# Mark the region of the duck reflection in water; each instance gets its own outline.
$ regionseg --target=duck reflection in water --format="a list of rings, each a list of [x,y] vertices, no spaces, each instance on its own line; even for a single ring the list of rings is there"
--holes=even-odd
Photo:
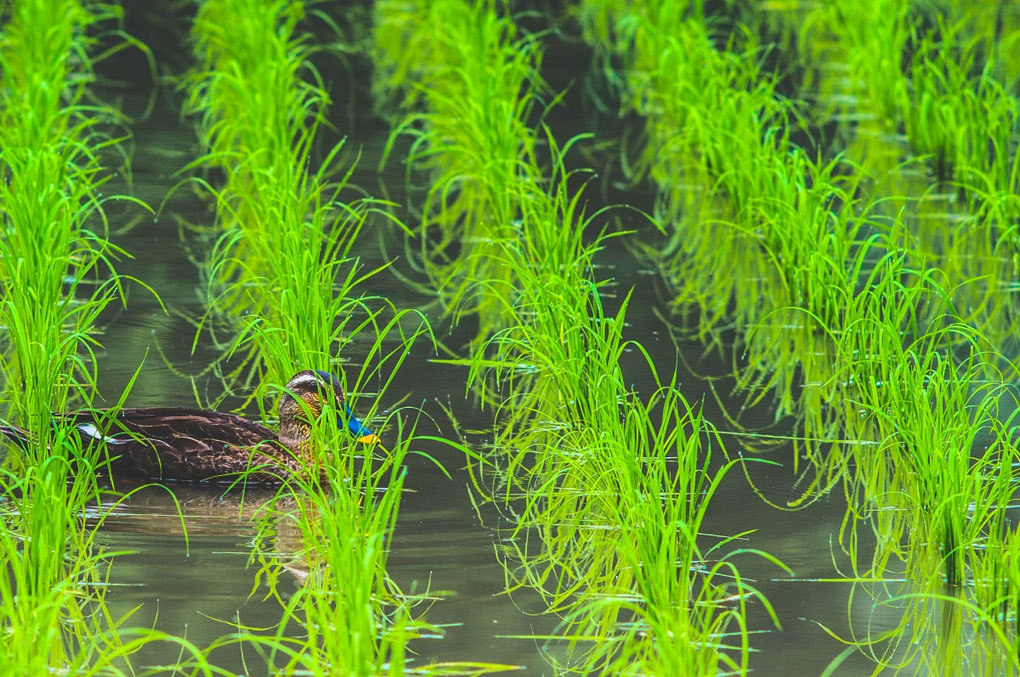
[[[83,445],[98,444],[104,445],[110,461],[108,471],[115,477],[186,481],[234,481],[242,474],[246,482],[279,483],[295,475],[323,474],[315,469],[310,437],[312,425],[328,403],[337,414],[337,425],[365,444],[376,444],[380,439],[352,414],[338,379],[323,371],[304,370],[294,375],[287,384],[278,406],[279,434],[260,424],[236,415],[206,410],[175,407],[125,408],[112,413],[104,410],[83,411],[55,414],[56,423],[74,427]],[[2,425],[0,432],[24,447],[30,443],[29,433],[14,426]]]

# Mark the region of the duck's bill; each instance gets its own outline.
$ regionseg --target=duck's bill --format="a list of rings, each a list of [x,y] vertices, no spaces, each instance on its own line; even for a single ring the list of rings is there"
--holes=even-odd
[[[375,444],[380,442],[380,438],[376,435],[358,419],[353,414],[349,407],[345,407],[346,421],[342,421],[350,433],[356,438],[358,442],[365,444]]]

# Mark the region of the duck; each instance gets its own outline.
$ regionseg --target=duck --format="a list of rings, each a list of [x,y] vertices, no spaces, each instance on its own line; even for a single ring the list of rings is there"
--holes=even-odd
[[[54,414],[56,424],[73,428],[84,446],[100,444],[105,448],[109,464],[106,471],[110,476],[160,481],[233,482],[241,478],[247,483],[281,483],[297,475],[323,475],[313,467],[311,440],[312,421],[320,417],[327,397],[337,413],[337,425],[363,444],[379,444],[379,438],[355,416],[347,403],[339,379],[325,371],[304,370],[295,374],[288,382],[278,404],[279,432],[235,414],[180,407],[160,407],[84,410]],[[27,431],[12,425],[0,425],[0,432],[24,448],[32,438]]]

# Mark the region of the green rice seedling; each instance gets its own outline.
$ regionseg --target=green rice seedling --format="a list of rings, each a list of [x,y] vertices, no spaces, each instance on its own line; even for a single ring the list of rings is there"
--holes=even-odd
[[[412,419],[407,426],[400,412],[389,416],[389,436],[397,439],[380,453],[361,453],[335,424],[336,412],[327,412],[316,421],[314,436],[326,448],[334,449],[332,458],[322,460],[328,470],[325,484],[301,479],[285,488],[276,496],[291,507],[281,514],[271,508],[268,517],[294,521],[302,536],[305,561],[310,571],[301,588],[284,604],[284,619],[273,638],[248,638],[266,647],[268,663],[288,674],[296,670],[313,675],[357,674],[404,675],[409,668],[408,643],[422,635],[440,632],[421,618],[422,612],[413,609],[420,601],[416,595],[403,593],[388,576],[386,566],[407,470],[404,461],[414,441],[415,424]],[[457,663],[413,666],[417,674],[480,674],[505,670],[511,666],[482,663]],[[293,620],[306,630],[307,636],[295,638],[283,634]],[[396,349],[406,358],[411,342],[406,342]]]
[[[383,0],[373,6],[373,40],[372,53],[375,72],[372,80],[373,98],[377,107],[384,110],[394,105],[414,106],[425,92],[416,85],[423,77],[425,65],[420,57],[424,50],[431,50],[431,40],[437,39],[421,28],[422,23],[429,19],[428,4],[421,2],[394,2]]]
[[[709,602],[723,598],[723,590],[700,573],[701,558],[695,540],[712,493],[724,472],[710,473],[702,436],[707,424],[667,385],[646,409],[620,387],[618,372],[594,369],[596,363],[613,365],[621,354],[600,344],[597,337],[603,330],[616,335],[622,314],[577,329],[577,341],[570,337],[569,321],[563,324],[562,343],[541,334],[551,317],[533,325],[527,343],[529,350],[518,357],[538,374],[534,388],[525,398],[513,397],[511,408],[534,422],[511,419],[504,446],[520,450],[507,462],[528,491],[518,507],[516,535],[526,542],[505,552],[516,563],[509,571],[514,580],[542,591],[551,609],[565,617],[564,639],[583,650],[571,660],[573,667],[614,672],[629,664],[631,670],[668,670],[683,665],[720,665],[747,660],[746,629],[737,622],[738,647],[727,646],[719,635],[734,619],[725,606]],[[588,642],[587,638],[617,635],[624,622],[626,640]],[[539,352],[559,344],[567,347],[565,352]],[[593,356],[587,368],[576,348]],[[693,599],[692,585],[701,586],[703,598]],[[540,538],[541,549],[536,555],[531,533]],[[617,352],[627,348],[626,343],[617,343]],[[556,303],[558,320],[564,306]],[[651,417],[663,416],[657,427]],[[754,594],[744,587],[740,594]],[[736,658],[726,657],[731,648]]]
[[[378,379],[384,392],[416,339],[430,330],[421,314],[395,310],[383,300],[360,296],[359,286],[376,271],[363,271],[351,251],[373,201],[343,201],[350,170],[336,174],[342,143],[329,150],[316,171],[309,170],[316,133],[327,99],[321,85],[304,83],[297,74],[313,72],[295,27],[302,10],[298,3],[274,3],[265,14],[254,3],[227,1],[204,4],[195,25],[199,53],[207,67],[193,85],[192,98],[204,112],[211,152],[199,162],[228,170],[227,185],[215,191],[222,222],[235,225],[222,235],[210,268],[220,288],[211,305],[246,309],[230,351],[244,351],[252,369],[265,374],[264,383],[279,383],[297,368],[329,369],[347,345],[366,333],[373,336],[359,378],[348,391],[358,392],[369,377]],[[384,456],[360,455],[336,429],[336,412],[325,412],[313,434],[323,455],[315,463],[326,470],[326,478],[300,479],[282,488],[276,504],[293,506],[286,515],[270,508],[271,518],[294,520],[303,535],[310,572],[301,590],[284,605],[284,619],[274,636],[237,635],[221,638],[212,648],[229,644],[252,645],[275,669],[309,671],[313,674],[367,674],[403,672],[405,644],[415,634],[402,596],[385,573],[388,544],[397,514],[410,435],[404,436]],[[240,37],[226,30],[220,19],[237,11],[246,17]],[[305,628],[306,637],[290,637],[295,627]],[[262,403],[268,385],[253,394]],[[390,621],[385,607],[397,607]]]
[[[996,423],[1002,395],[1001,379],[989,379],[988,348],[979,334],[965,324],[951,323],[926,329],[917,325],[917,301],[908,302],[919,293],[932,294],[936,300],[947,298],[935,287],[906,294],[907,303],[890,305],[889,284],[903,287],[901,275],[889,276],[896,268],[894,259],[888,261],[894,265],[856,300],[862,312],[840,337],[839,354],[845,356],[844,389],[848,427],[863,439],[877,442],[853,447],[856,472],[864,494],[851,501],[851,506],[875,505],[873,515],[880,538],[872,568],[878,573],[886,568],[890,555],[905,561],[909,576],[916,560],[924,561],[923,552],[933,552],[948,585],[956,588],[964,583],[968,545],[985,539],[996,506],[1008,503],[1011,468],[1008,438],[999,436],[976,455],[978,437]],[[961,363],[956,359],[961,343],[970,350]]]
[[[122,281],[111,265],[123,252],[106,240],[101,187],[106,181],[99,155],[117,144],[102,128],[115,117],[112,112],[85,99],[92,79],[89,30],[98,22],[116,18],[114,8],[85,6],[73,0],[21,0],[0,6],[4,22],[0,42],[0,218],[0,317],[4,329],[0,370],[4,374],[4,413],[29,433],[30,441],[9,449],[0,479],[4,499],[0,507],[0,628],[0,670],[6,674],[41,674],[55,670],[76,674],[120,673],[131,670],[129,656],[146,642],[171,638],[156,632],[126,631],[123,619],[112,619],[104,604],[104,587],[112,553],[103,553],[94,541],[99,524],[85,522],[86,509],[102,499],[94,474],[104,465],[95,448],[82,447],[79,435],[53,425],[51,413],[93,400],[96,385],[95,328],[102,310],[115,299],[123,302]],[[198,654],[187,642],[177,642],[183,650]],[[198,659],[196,670],[209,674]]]
[[[315,465],[326,470],[325,478],[299,478],[282,488],[273,502],[265,506],[260,541],[267,541],[278,520],[292,521],[303,536],[304,550],[301,556],[310,570],[300,590],[284,603],[284,618],[274,635],[239,634],[220,638],[210,649],[236,644],[256,650],[270,666],[288,673],[295,670],[316,674],[404,674],[406,645],[429,627],[411,611],[416,599],[401,592],[387,575],[386,564],[406,470],[403,462],[413,443],[415,425],[405,426],[401,414],[391,414],[387,420],[398,424],[386,431],[386,439],[397,438],[395,444],[365,453],[354,447],[354,441],[336,427],[337,412],[326,410],[316,420],[313,435],[319,455]],[[353,389],[370,379],[381,379],[379,392],[383,394],[409,354],[415,340],[429,330],[424,320],[415,333],[402,333],[407,318],[397,315],[384,326],[370,325],[359,330],[375,337]],[[283,332],[265,321],[251,325],[251,332],[269,334],[257,342],[273,354],[266,357],[268,364],[282,364],[317,353],[313,364],[328,364],[328,352],[317,350],[300,335],[282,341]],[[271,594],[283,563],[264,553],[260,556]],[[472,663],[461,667],[474,673],[502,669],[506,667]],[[306,636],[293,636],[295,627],[305,628]],[[318,318],[329,325],[332,316]],[[257,545],[256,555],[266,547]]]
[[[505,398],[496,413],[502,421],[496,447],[517,450],[502,459],[485,459],[499,468],[500,489],[491,497],[514,506],[518,538],[534,532],[543,536],[538,556],[526,543],[510,549],[510,555],[528,553],[514,574],[543,591],[551,608],[571,619],[564,637],[571,642],[579,628],[615,629],[626,610],[588,605],[600,595],[631,595],[647,592],[652,613],[670,613],[663,607],[673,603],[680,618],[688,617],[683,600],[665,599],[688,585],[687,570],[673,566],[652,575],[665,577],[635,594],[632,577],[603,531],[625,528],[620,512],[636,508],[642,497],[660,496],[662,501],[645,498],[649,514],[665,511],[666,516],[648,522],[647,533],[637,526],[632,539],[689,552],[696,529],[684,536],[674,518],[701,497],[685,483],[706,481],[704,471],[673,473],[667,456],[686,432],[662,433],[663,447],[649,448],[648,412],[635,405],[617,364],[628,345],[622,338],[624,309],[614,317],[604,313],[597,284],[590,279],[594,254],[602,244],[584,245],[585,218],[579,193],[568,191],[561,150],[549,136],[552,169],[545,180],[535,161],[530,132],[503,134],[506,119],[519,131],[523,117],[515,113],[525,79],[503,76],[499,64],[517,63],[506,55],[505,25],[494,18],[486,2],[469,11],[462,3],[441,3],[450,14],[443,31],[416,53],[430,55],[414,64],[393,63],[388,72],[407,74],[420,67],[425,85],[414,95],[428,111],[409,123],[422,125],[414,150],[434,160],[435,186],[426,207],[426,219],[436,211],[459,227],[479,223],[487,229],[476,247],[474,234],[439,235],[440,241],[467,240],[453,269],[493,310],[468,307],[499,320],[482,324],[482,348],[461,362],[469,366],[469,381]],[[513,271],[512,277],[472,268],[485,252],[487,265]],[[385,35],[408,35],[399,25],[390,25]],[[697,468],[704,458],[695,453],[683,457]],[[692,631],[694,646],[707,630]],[[671,407],[678,406],[673,395],[663,395]],[[602,655],[595,663],[609,665],[611,657]],[[457,171],[447,171],[442,164],[455,162]],[[660,485],[667,479],[685,490]],[[667,412],[668,429],[677,422]],[[385,21],[385,5],[376,9]],[[460,25],[473,27],[463,34]]]
[[[990,176],[993,184],[1005,188],[1009,185],[1012,161],[1011,149],[1017,129],[1020,103],[991,74],[994,70],[994,62],[988,62],[981,68],[976,67],[976,44],[962,36],[960,27],[944,24],[921,40],[913,61],[909,88],[900,94],[900,105],[910,146],[920,153],[932,156],[936,175],[942,179],[954,179],[965,186],[973,182],[966,173],[971,170],[978,170]]]
[[[580,2],[573,11],[581,26],[584,40],[594,48],[603,80],[609,84],[615,92],[625,94],[629,91],[640,91],[647,88],[639,82],[654,77],[655,70],[646,70],[639,65],[641,55],[664,54],[666,50],[655,42],[669,39],[674,29],[688,19],[701,19],[703,14],[703,2],[696,0],[692,2]],[[650,33],[644,30],[647,21],[665,30]]]
[[[4,85],[0,102],[0,173],[0,202],[5,224],[0,246],[0,279],[6,331],[2,366],[11,403],[10,415],[38,434],[39,450],[49,449],[50,411],[65,408],[75,396],[88,398],[94,379],[89,331],[103,307],[121,294],[120,278],[108,275],[112,258],[122,253],[85,224],[104,221],[97,188],[104,183],[97,153],[114,142],[98,132],[99,117],[87,115],[80,103],[89,75],[86,64],[80,74],[70,67],[71,55],[85,46],[77,34],[92,17],[76,2],[20,2],[4,31],[5,42],[2,54]],[[66,106],[62,98],[66,90],[71,101]]]
[[[916,503],[911,515],[912,557],[923,543],[938,547],[947,587],[957,588],[965,582],[966,547],[985,538],[986,522],[992,515],[987,509],[1008,502],[1011,491],[1010,483],[1011,459],[1002,455],[1001,443],[989,444],[980,456],[972,458],[978,435],[986,426],[999,399],[985,387],[974,388],[971,384],[975,369],[957,365],[943,355],[931,350],[927,355],[927,365],[906,358],[892,375],[900,377],[899,384],[889,384],[886,401],[896,403],[885,412],[895,423],[882,425],[898,428],[899,436],[887,438],[887,442],[897,446],[903,457],[894,472],[907,472],[899,480]]]
[[[404,104],[409,107],[419,101],[425,110],[411,112],[394,128],[393,138],[405,133],[413,137],[408,165],[426,168],[431,180],[422,211],[420,258],[434,288],[439,289],[444,308],[456,319],[467,313],[477,313],[480,323],[478,345],[507,322],[500,314],[501,304],[478,283],[508,284],[513,272],[496,264],[500,243],[515,236],[510,223],[518,216],[515,183],[534,181],[536,134],[526,126],[539,96],[546,89],[537,72],[541,56],[539,43],[531,37],[518,37],[512,19],[495,13],[496,2],[447,1],[420,4],[412,13],[388,3],[377,4],[377,60],[382,71],[401,81],[411,80]],[[407,42],[393,42],[396,35],[413,35]],[[416,21],[413,34],[407,28],[408,21]]]
[[[559,474],[531,494],[519,528],[541,534],[543,546],[540,556],[515,554],[521,562],[511,575],[546,592],[551,607],[564,616],[564,638],[572,644],[572,669],[605,673],[668,674],[708,674],[721,670],[746,671],[750,647],[744,607],[752,599],[770,609],[768,602],[743,580],[726,555],[712,565],[706,564],[731,543],[727,538],[704,553],[696,541],[713,494],[733,462],[716,471],[710,470],[711,449],[720,442],[700,413],[690,407],[676,389],[666,384],[644,405],[632,397],[615,404],[624,410],[623,422],[595,439],[575,422],[554,435],[549,447],[534,451],[560,457]],[[572,490],[575,475],[586,488]]]
[[[386,561],[406,470],[402,464],[411,437],[403,437],[380,459],[369,453],[356,468],[354,460],[360,456],[351,439],[343,439],[336,429],[334,412],[326,412],[316,424],[316,438],[336,451],[336,458],[326,459],[328,486],[301,480],[277,495],[293,499],[294,512],[277,517],[294,521],[302,533],[305,550],[303,554],[310,571],[302,587],[284,605],[284,621],[269,659],[285,672],[305,671],[309,674],[402,674],[404,646],[413,633],[405,631],[401,622],[389,623],[384,606],[398,604],[397,614],[408,614],[398,606],[404,601],[386,573]],[[307,637],[289,638],[283,634],[288,619],[296,619],[307,632]]]
[[[971,215],[961,222],[960,236],[955,248],[966,272],[977,278],[977,283],[968,285],[969,298],[962,299],[959,304],[976,309],[981,327],[996,344],[1002,346],[1010,345],[1020,323],[1020,319],[1009,301],[1013,290],[1013,280],[1020,267],[1020,168],[1020,154],[1014,153],[1007,186],[996,186],[989,177],[975,170],[971,172],[973,182],[968,188]],[[973,247],[973,254],[966,254],[969,245]]]
[[[134,610],[117,619],[106,608],[105,591],[112,559],[127,553],[105,552],[94,542],[108,511],[100,510],[98,520],[86,522],[85,507],[97,503],[92,450],[81,449],[79,436],[60,429],[52,435],[54,448],[63,451],[16,473],[6,469],[0,471],[0,489],[5,497],[0,506],[0,572],[0,623],[6,635],[0,649],[0,669],[9,674],[44,674],[55,670],[77,675],[133,674],[131,656],[144,645],[160,642],[178,647],[181,663],[187,663],[193,674],[210,675],[214,673],[197,647],[185,640],[151,629],[129,627]]]
[[[1015,673],[1020,667],[1020,654],[1017,650],[1020,646],[1020,562],[1020,538],[1007,508],[1012,507],[1008,505],[998,506],[989,530],[991,536],[983,547],[976,543],[971,552],[971,566],[973,571],[975,604],[983,613],[994,639],[999,639],[999,650]],[[995,655],[995,651],[989,650],[987,655]]]
[[[3,488],[23,492],[5,500],[3,526],[0,530],[0,566],[4,572],[0,616],[5,635],[0,662],[10,672],[44,672],[52,667],[75,665],[79,657],[74,645],[80,642],[88,647],[89,635],[97,630],[89,617],[89,600],[82,598],[82,586],[96,582],[100,563],[83,545],[84,532],[77,507],[92,497],[84,480],[67,487],[68,460],[54,455],[48,462],[27,467],[23,478],[4,471]],[[59,442],[66,442],[65,435],[51,436]]]
[[[245,362],[257,372],[267,371],[268,381],[280,382],[297,367],[327,366],[331,345],[339,353],[341,338],[371,327],[378,330],[381,310],[368,310],[368,301],[356,297],[356,286],[377,271],[362,271],[351,248],[376,202],[370,199],[344,200],[353,166],[341,169],[342,142],[329,149],[313,172],[313,151],[328,99],[309,60],[310,51],[296,27],[303,13],[300,3],[276,2],[267,7],[242,0],[203,3],[195,24],[196,51],[205,65],[190,82],[190,109],[202,112],[208,152],[195,166],[223,167],[228,179],[221,189],[205,184],[217,198],[220,221],[228,227],[218,240],[209,268],[214,281],[209,312],[232,308],[231,313],[247,313],[234,324],[240,329],[231,351],[244,350],[251,361]],[[222,20],[229,15],[241,17],[240,25]]]
[[[965,26],[966,32],[980,41],[982,51],[989,56],[989,61],[995,63],[995,76],[1007,89],[1015,91],[1015,86],[1020,78],[1020,27],[1020,10],[1015,5],[1005,2],[975,4],[964,2],[949,2],[944,10],[953,19]]]
[[[751,325],[772,309],[795,305],[797,297],[807,293],[823,295],[823,280],[806,289],[800,280],[785,280],[791,273],[803,275],[804,243],[815,241],[819,226],[830,232],[824,216],[825,202],[839,200],[839,189],[828,189],[834,164],[819,168],[790,145],[787,128],[793,109],[774,94],[774,79],[761,73],[753,43],[740,52],[717,51],[702,21],[663,20],[663,15],[651,13],[634,20],[632,107],[647,116],[646,130],[649,140],[642,165],[663,189],[656,218],[674,228],[674,242],[662,264],[678,290],[678,306],[694,302],[700,310],[702,336],[714,326]],[[800,203],[808,212],[806,220],[790,219],[776,211]],[[720,274],[735,259],[747,267],[741,274]],[[839,236],[845,248],[854,238],[853,230]],[[786,286],[787,298],[775,290]]]
[[[379,328],[381,309],[372,309],[373,300],[359,297],[358,287],[378,270],[362,270],[351,250],[369,212],[371,200],[346,203],[339,198],[349,174],[339,183],[331,185],[324,179],[325,163],[322,170],[306,178],[307,190],[302,194],[283,191],[267,204],[252,204],[252,210],[268,210],[261,224],[270,234],[264,237],[251,233],[256,242],[247,247],[248,252],[256,249],[258,265],[239,258],[241,251],[221,252],[219,263],[245,270],[243,276],[223,288],[223,293],[213,305],[214,310],[224,298],[245,299],[244,305],[261,310],[245,315],[237,324],[240,331],[234,339],[231,351],[244,351],[246,364],[253,370],[268,373],[272,380],[283,381],[294,369],[320,362],[324,347],[342,345],[344,336],[353,336],[365,329]],[[273,225],[273,211],[284,208],[300,208],[307,215],[302,222],[286,222]]]
[[[703,22],[648,10],[627,19],[634,51],[629,58],[627,105],[647,117],[645,128],[648,142],[636,169],[654,179],[662,188],[655,217],[675,234],[665,256],[657,256],[677,289],[677,306],[693,303],[700,309],[700,334],[704,336],[733,317],[739,325],[756,318],[754,310],[743,304],[761,298],[759,281],[768,263],[755,256],[756,238],[742,238],[743,231],[758,232],[748,209],[757,197],[775,194],[778,202],[795,187],[786,185],[792,172],[785,170],[789,139],[784,129],[790,106],[773,95],[774,81],[761,75],[754,45],[740,52],[719,51]],[[722,275],[720,261],[748,261],[746,275]],[[729,305],[737,300],[735,312]]]
[[[591,274],[593,258],[605,239],[586,245],[581,235],[586,230],[580,192],[570,190],[561,151],[550,136],[553,161],[548,187],[519,183],[521,218],[513,224],[520,234],[504,245],[503,263],[515,269],[518,287],[502,297],[514,321],[492,337],[487,353],[469,359],[470,379],[490,379],[489,386],[506,397],[497,414],[502,422],[495,447],[510,450],[504,459],[491,459],[500,469],[492,499],[508,506],[516,524],[513,543],[504,551],[511,580],[540,590],[551,610],[565,617],[563,637],[572,647],[571,669],[607,669],[628,660],[649,666],[674,654],[666,648],[657,658],[655,644],[665,642],[683,652],[685,664],[729,664],[714,634],[731,621],[724,608],[706,603],[721,596],[721,588],[706,583],[702,607],[691,597],[691,580],[699,580],[696,537],[710,496],[724,473],[711,471],[703,437],[712,431],[672,385],[662,383],[647,359],[660,388],[645,406],[627,389],[619,363],[625,351],[643,349],[622,339],[627,300],[616,315],[606,314]],[[610,641],[588,647],[589,639],[619,633],[636,606],[647,622],[620,644]],[[648,639],[645,632],[663,632],[669,626],[675,634]],[[736,663],[746,659],[746,644],[735,648]],[[733,631],[746,642],[746,628]]]
[[[847,311],[847,297],[852,296],[873,262],[879,238],[867,213],[868,206],[859,204],[855,196],[860,180],[852,175],[836,176],[837,161],[823,166],[808,159],[799,149],[790,150],[784,169],[776,168],[778,176],[788,171],[787,191],[773,191],[751,201],[743,221],[732,226],[737,236],[753,242],[748,255],[762,260],[757,298],[736,303],[746,310],[736,318],[750,327],[742,339],[747,367],[737,383],[759,398],[767,388],[775,387],[777,403],[776,417],[792,414],[803,418],[803,432],[806,438],[824,438],[838,425],[825,405],[832,398],[829,385],[833,374],[834,338],[852,318]]]
[[[814,404],[827,396],[819,386],[830,381],[831,341],[824,332],[837,331],[842,317],[841,298],[854,288],[870,253],[865,205],[857,204],[858,177],[844,173],[840,162],[818,163],[790,143],[787,131],[792,109],[774,96],[772,80],[760,77],[753,54],[723,54],[715,50],[704,31],[692,22],[672,46],[678,57],[665,62],[679,64],[676,77],[660,77],[677,114],[657,116],[668,104],[655,107],[655,138],[681,137],[689,145],[665,162],[663,152],[654,157],[665,168],[694,164],[699,182],[712,186],[709,199],[721,199],[720,216],[703,218],[703,212],[683,213],[690,200],[671,188],[677,181],[656,177],[665,188],[664,201],[677,205],[661,214],[675,223],[677,245],[665,267],[679,289],[677,303],[698,302],[703,335],[714,325],[750,327],[740,339],[745,346],[748,366],[739,381],[756,398],[775,387],[778,403],[777,416],[806,411],[821,412]],[[817,420],[804,433],[813,438],[831,429],[831,422]],[[806,401],[795,396],[795,377],[809,384]],[[740,261],[740,272],[732,271],[732,261]],[[661,149],[665,141],[650,146]]]
[[[349,173],[334,184],[327,180],[337,169],[335,162],[343,148],[342,142],[330,150],[315,172],[309,168],[317,132],[328,98],[309,60],[310,51],[295,30],[303,11],[299,2],[256,3],[239,1],[204,2],[194,24],[196,51],[203,66],[190,80],[187,110],[203,114],[203,141],[209,152],[192,165],[225,169],[227,179],[223,188],[208,187],[220,204],[219,217],[225,232],[219,237],[208,267],[210,276],[210,306],[237,316],[246,311],[259,311],[279,289],[262,287],[265,280],[287,271],[271,269],[287,260],[274,255],[280,251],[300,258],[286,264],[293,275],[317,270],[346,255],[364,219],[365,204],[357,202],[339,208],[335,198],[345,186]],[[328,269],[321,272],[331,282],[337,271]],[[320,286],[308,285],[309,296],[320,290]],[[299,270],[299,264],[319,264]]]
[[[938,31],[926,35],[914,57],[910,90],[904,93],[901,103],[910,147],[931,158],[937,178],[950,182],[959,196],[956,205],[942,206],[944,218],[935,220],[936,228],[920,244],[927,247],[952,279],[981,281],[959,287],[960,306],[979,309],[975,319],[983,329],[1003,338],[1012,335],[1017,319],[1008,304],[1002,302],[1016,269],[1017,234],[1013,221],[1016,211],[1014,204],[1020,181],[1015,149],[1017,133],[1020,129],[1020,103],[992,75],[996,67],[992,61],[977,69],[976,40],[966,39],[960,26],[941,23]]]

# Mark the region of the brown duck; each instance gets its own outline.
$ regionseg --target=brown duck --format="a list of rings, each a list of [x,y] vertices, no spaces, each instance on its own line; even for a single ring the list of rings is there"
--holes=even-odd
[[[312,462],[310,443],[311,424],[307,414],[316,419],[323,410],[323,397],[330,397],[338,416],[338,427],[345,428],[362,443],[372,444],[380,440],[355,417],[347,404],[339,381],[327,372],[307,370],[295,374],[287,384],[278,406],[280,425],[278,434],[260,424],[233,414],[177,407],[125,408],[111,414],[103,410],[83,411],[55,414],[56,422],[75,427],[83,445],[100,443],[105,446],[110,460],[109,471],[113,476],[163,480],[194,481],[234,481],[243,472],[248,482],[280,482],[293,475],[307,472]],[[0,432],[24,447],[31,438],[26,431],[13,426],[0,426]]]

